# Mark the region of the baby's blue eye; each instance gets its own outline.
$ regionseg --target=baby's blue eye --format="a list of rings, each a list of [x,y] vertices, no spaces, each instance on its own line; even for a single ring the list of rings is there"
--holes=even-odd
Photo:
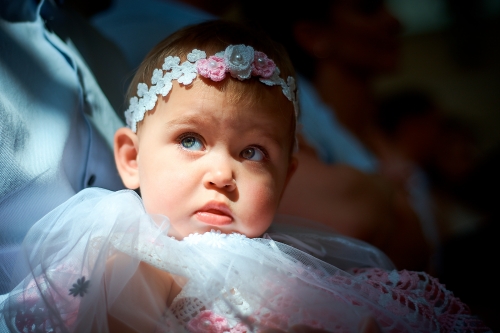
[[[191,150],[201,150],[203,149],[203,145],[198,138],[197,138],[193,136],[189,136],[182,138],[180,141],[181,146],[186,149]]]
[[[254,161],[261,161],[264,159],[265,155],[259,148],[251,147],[245,149],[241,152],[241,156],[242,158]]]

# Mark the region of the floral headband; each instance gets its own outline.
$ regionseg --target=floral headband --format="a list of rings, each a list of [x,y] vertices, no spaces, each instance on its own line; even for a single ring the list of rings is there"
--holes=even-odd
[[[125,112],[126,123],[135,133],[137,129],[137,123],[143,120],[145,113],[155,107],[159,95],[166,96],[172,90],[172,80],[177,80],[180,84],[187,85],[191,84],[198,74],[214,81],[222,81],[228,72],[232,77],[242,80],[258,75],[261,82],[269,86],[280,85],[283,93],[294,105],[295,117],[298,117],[298,104],[296,94],[295,78],[289,76],[286,81],[279,76],[280,72],[273,60],[269,59],[265,53],[256,51],[250,46],[241,45],[229,45],[225,50],[206,58],[206,52],[194,49],[187,56],[187,60],[180,65],[180,57],[167,56],[161,69],[154,69],[151,81],[151,88],[145,83],[139,83],[137,87],[137,96],[131,97],[129,107]]]

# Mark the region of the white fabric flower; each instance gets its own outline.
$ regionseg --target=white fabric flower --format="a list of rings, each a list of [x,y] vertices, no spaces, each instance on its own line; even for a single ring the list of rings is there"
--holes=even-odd
[[[227,235],[226,234],[222,234],[220,230],[216,231],[212,229],[211,232],[208,232],[202,235],[204,243],[212,247],[219,248],[221,248],[224,244],[225,239]]]
[[[168,71],[172,69],[173,67],[178,66],[180,62],[180,58],[179,57],[175,57],[169,56],[167,58],[166,56],[164,63],[162,67],[163,70]]]
[[[166,96],[171,90],[172,89],[172,85],[171,78],[163,78],[162,80],[157,83],[157,93],[163,95],[161,96]]]
[[[239,241],[244,241],[248,239],[248,237],[243,234],[237,233],[233,233],[231,234],[227,235],[228,239],[233,239]]]
[[[196,77],[197,76],[197,72],[196,65],[192,63],[188,62],[184,62],[180,68],[179,68],[182,75],[177,80],[178,82],[182,84],[187,85],[191,84]]]
[[[139,83],[137,87],[137,95],[138,97],[142,97],[146,94],[148,93],[149,89],[148,85],[145,83]]]
[[[206,53],[203,51],[197,49],[193,49],[192,52],[187,55],[187,60],[193,63],[194,63],[200,59],[205,59],[206,57]]]
[[[177,80],[180,76],[181,78],[182,72],[182,68],[179,66],[175,66],[177,67],[172,68],[170,74],[171,81],[172,80]]]
[[[157,84],[163,77],[163,71],[160,69],[155,69],[152,76],[151,81],[152,84]]]
[[[276,68],[272,75],[268,78],[260,78],[259,81],[269,86],[279,85],[283,85],[281,84],[285,82],[284,81],[279,75],[280,75],[280,71],[279,68]]]
[[[198,234],[199,233],[195,233],[189,235],[183,239],[184,242],[190,245],[196,245],[201,241],[202,235]]]
[[[157,100],[157,96],[155,86],[152,86],[148,92],[148,93],[144,95],[143,100],[144,108],[146,109],[143,111],[148,111],[153,109],[155,107]]]
[[[292,92],[290,88],[283,79],[282,81],[281,79],[280,84],[281,85],[283,94],[287,97],[288,100],[292,101]]]

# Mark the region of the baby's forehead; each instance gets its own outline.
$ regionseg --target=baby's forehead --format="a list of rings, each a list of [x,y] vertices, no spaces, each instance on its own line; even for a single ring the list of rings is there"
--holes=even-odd
[[[250,90],[243,91],[235,90],[226,83],[222,86],[210,83],[206,83],[201,80],[196,80],[192,85],[188,87],[175,83],[169,96],[159,100],[157,106],[152,114],[155,122],[160,121],[168,123],[168,126],[173,126],[184,128],[191,126],[198,128],[218,126],[221,132],[227,129],[256,132],[276,132],[276,135],[285,139],[289,136],[294,118],[293,107],[286,98],[281,98],[282,94],[278,91],[258,95]],[[232,86],[245,86],[249,83],[239,82]]]
[[[227,79],[221,82],[214,82],[199,77],[197,81],[202,82],[207,85],[223,91],[227,96],[228,101],[235,103],[246,103],[249,105],[256,105],[264,103],[274,102],[277,103],[283,107],[284,105],[291,106],[292,113],[293,115],[293,105],[284,95],[280,86],[268,86],[260,82],[257,78],[253,78],[242,81],[232,78]]]
[[[207,116],[217,118],[223,118],[229,120],[235,118],[246,118],[246,122],[253,122],[258,123],[265,119],[268,123],[273,122],[280,126],[284,126],[287,123],[294,120],[295,115],[293,106],[281,92],[279,86],[266,86],[259,82],[252,82],[249,80],[242,82],[235,79],[227,79],[221,82],[215,82],[201,78],[197,78],[190,86],[181,85],[177,82],[173,84],[173,88],[170,96],[165,99],[161,99],[161,103],[167,103],[166,108],[168,113],[168,101],[171,99],[176,101],[174,105],[179,105],[179,100],[183,106],[185,114],[202,113],[198,116]]]

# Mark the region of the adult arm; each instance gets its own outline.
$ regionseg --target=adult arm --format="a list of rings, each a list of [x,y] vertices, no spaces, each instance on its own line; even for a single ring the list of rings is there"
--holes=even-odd
[[[299,216],[319,222],[331,227],[343,235],[363,240],[381,249],[391,258],[398,269],[421,270],[427,268],[429,257],[430,249],[422,231],[418,217],[409,204],[405,194],[380,175],[364,173],[353,167],[347,165],[335,164],[329,165],[322,162],[311,147],[301,142],[301,147],[297,155],[299,165],[284,194],[279,209],[279,213]]]

